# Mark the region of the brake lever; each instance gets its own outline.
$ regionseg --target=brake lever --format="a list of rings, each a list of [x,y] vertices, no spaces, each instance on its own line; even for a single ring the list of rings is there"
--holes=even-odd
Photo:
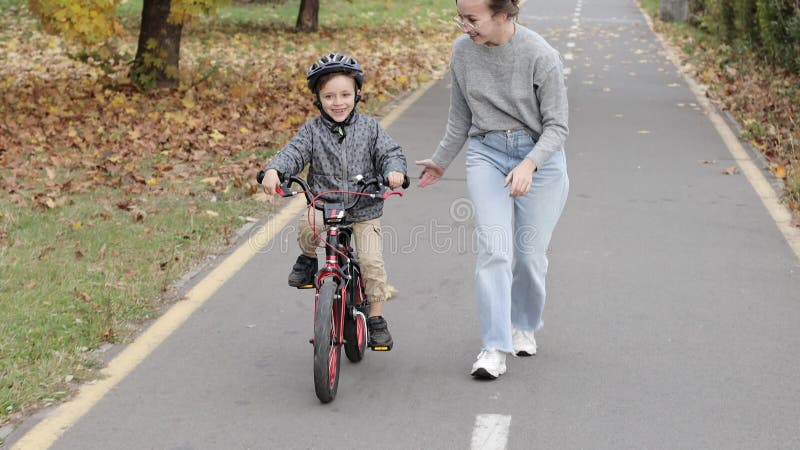
[[[280,195],[282,197],[291,197],[297,195],[298,192],[293,190],[289,190],[288,185],[284,190],[284,185],[280,185],[276,190],[276,193]]]
[[[381,196],[383,200],[385,200],[389,197],[395,195],[402,197],[403,196],[403,192],[402,191],[394,190],[385,190]]]

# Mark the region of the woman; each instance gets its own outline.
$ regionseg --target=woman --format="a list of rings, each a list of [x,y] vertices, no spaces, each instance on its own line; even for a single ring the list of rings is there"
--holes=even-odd
[[[478,250],[476,269],[476,290],[483,347],[470,373],[476,377],[494,379],[506,372],[506,355],[530,356],[536,353],[534,331],[541,328],[545,294],[545,279],[548,263],[546,253],[552,233],[564,207],[569,187],[564,150],[568,129],[568,105],[560,55],[538,34],[515,22],[519,11],[519,0],[458,0],[456,22],[463,33],[453,44],[451,63],[452,88],[448,121],[444,136],[432,157],[415,163],[423,167],[418,186],[423,188],[437,182],[469,138],[466,168],[468,192],[474,205]]]

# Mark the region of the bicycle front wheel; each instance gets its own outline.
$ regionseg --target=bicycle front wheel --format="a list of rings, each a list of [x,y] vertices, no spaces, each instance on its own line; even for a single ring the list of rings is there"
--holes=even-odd
[[[345,345],[345,353],[348,359],[352,362],[358,362],[362,360],[365,354],[367,346],[367,326],[366,317],[363,311],[366,309],[363,282],[358,272],[356,271],[348,291],[350,298],[347,306],[351,309],[345,317],[344,331]]]
[[[316,310],[314,328],[314,379],[316,395],[322,403],[327,403],[334,400],[338,387],[339,372],[341,349],[336,331],[337,327],[335,321],[338,314],[334,314],[334,308],[340,307],[341,301],[338,283],[333,278],[328,278],[323,281],[317,294]]]

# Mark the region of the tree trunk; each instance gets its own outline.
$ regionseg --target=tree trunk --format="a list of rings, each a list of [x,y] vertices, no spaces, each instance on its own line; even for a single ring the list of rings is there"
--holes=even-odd
[[[659,16],[663,21],[682,22],[687,22],[689,15],[689,0],[660,0],[659,12]]]
[[[318,29],[319,0],[301,0],[300,8],[295,29],[300,32],[316,32]]]
[[[145,88],[166,87],[171,88],[177,86],[179,73],[180,47],[182,24],[173,24],[168,22],[170,12],[171,0],[144,0],[141,25],[136,56],[130,74],[132,80],[138,85]]]

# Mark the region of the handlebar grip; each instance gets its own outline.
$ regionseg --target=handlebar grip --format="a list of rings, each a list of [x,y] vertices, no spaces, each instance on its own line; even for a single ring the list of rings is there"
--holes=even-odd
[[[404,175],[404,180],[401,186],[403,189],[407,189],[408,188],[410,184],[410,180],[408,176],[406,175]]]
[[[258,184],[262,184],[264,177],[265,179],[266,170],[263,169],[258,172],[256,179]],[[279,171],[276,170],[278,176],[280,181],[283,183],[285,181],[285,177],[283,173]]]
[[[276,191],[281,197],[290,197],[295,196],[297,192],[290,190],[291,180],[286,180],[288,181],[284,181]]]

